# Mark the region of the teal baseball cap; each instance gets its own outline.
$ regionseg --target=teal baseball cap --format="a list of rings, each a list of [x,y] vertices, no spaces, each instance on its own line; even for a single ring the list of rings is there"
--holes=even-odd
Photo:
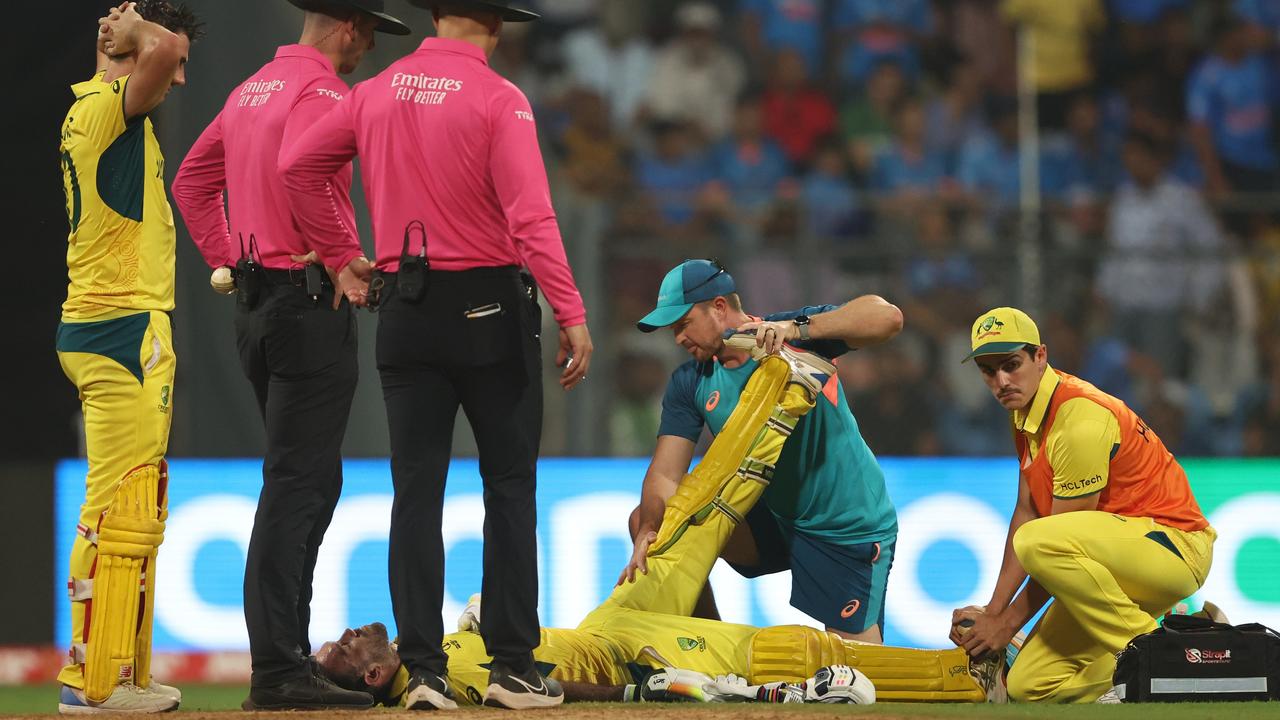
[[[685,260],[666,274],[660,286],[656,307],[637,323],[638,330],[649,332],[674,324],[687,314],[694,304],[736,292],[733,277],[715,260]]]

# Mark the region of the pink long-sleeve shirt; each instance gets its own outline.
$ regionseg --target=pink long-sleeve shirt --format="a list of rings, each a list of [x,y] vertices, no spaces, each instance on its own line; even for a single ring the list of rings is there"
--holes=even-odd
[[[356,85],[346,99],[281,154],[280,168],[298,223],[307,239],[338,236],[347,231],[333,214],[326,178],[359,153],[364,190],[371,211],[378,268],[389,272],[398,269],[406,227],[415,219],[426,225],[427,256],[433,270],[455,271],[487,266],[526,265],[543,290],[562,328],[585,323],[585,309],[569,268],[554,211],[530,105],[522,91],[490,69],[481,48],[453,39],[427,38],[414,52],[397,61],[376,77]],[[415,254],[421,249],[421,233],[414,232],[409,249]]]
[[[232,91],[221,111],[192,147],[180,167],[171,190],[189,232],[209,266],[233,265],[241,256],[241,237],[247,250],[251,234],[256,239],[257,259],[267,268],[283,269],[299,265],[289,258],[315,249],[327,265],[340,269],[361,253],[350,195],[352,172],[350,163],[341,163],[322,179],[327,212],[342,231],[305,239],[294,223],[288,197],[277,170],[280,151],[336,106],[350,88],[335,74],[332,62],[312,46],[292,45],[279,48],[274,58]],[[227,193],[230,219],[222,201],[224,189]]]

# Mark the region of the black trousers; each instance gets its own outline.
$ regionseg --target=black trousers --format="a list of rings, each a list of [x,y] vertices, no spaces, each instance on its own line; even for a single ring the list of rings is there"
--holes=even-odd
[[[538,645],[535,472],[542,420],[541,362],[539,344],[540,313],[514,267],[428,273],[425,297],[414,303],[396,293],[390,282],[378,313],[377,359],[389,424],[394,499],[390,529],[389,574],[393,607],[399,633],[399,655],[409,670],[445,674],[448,656],[441,650],[444,553],[441,531],[443,498],[457,408],[462,407],[477,441],[485,505],[481,631],[489,655],[521,672],[532,664],[532,650]]]
[[[310,605],[316,556],[339,498],[342,485],[341,449],[357,379],[357,339],[354,314],[345,299],[337,311],[332,309],[333,288],[326,281],[324,294],[316,302],[286,277],[266,286],[253,308],[237,307],[236,334],[242,368],[253,387],[266,430],[266,453],[263,465],[263,481],[249,547],[244,582],[244,608],[250,643],[253,684],[262,688],[308,675]]]

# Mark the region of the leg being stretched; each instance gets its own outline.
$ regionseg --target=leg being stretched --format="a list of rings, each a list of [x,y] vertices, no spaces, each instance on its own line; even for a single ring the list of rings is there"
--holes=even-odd
[[[697,467],[683,479],[675,495],[669,499],[659,535],[649,550],[649,573],[617,587],[601,608],[620,607],[689,616],[714,563],[729,537],[763,493],[786,440],[800,418],[813,407],[817,393],[801,382],[795,367],[833,366],[805,352],[803,356],[799,362],[776,356],[765,358],[748,382],[732,415]]]

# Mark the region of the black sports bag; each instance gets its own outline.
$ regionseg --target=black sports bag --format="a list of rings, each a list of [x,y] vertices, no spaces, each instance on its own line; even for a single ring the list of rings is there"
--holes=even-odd
[[[1162,627],[1134,638],[1118,656],[1113,681],[1116,693],[1125,702],[1239,701],[1280,700],[1280,634],[1261,624],[1252,623],[1233,626],[1199,617],[1183,615],[1170,615],[1165,617]]]

